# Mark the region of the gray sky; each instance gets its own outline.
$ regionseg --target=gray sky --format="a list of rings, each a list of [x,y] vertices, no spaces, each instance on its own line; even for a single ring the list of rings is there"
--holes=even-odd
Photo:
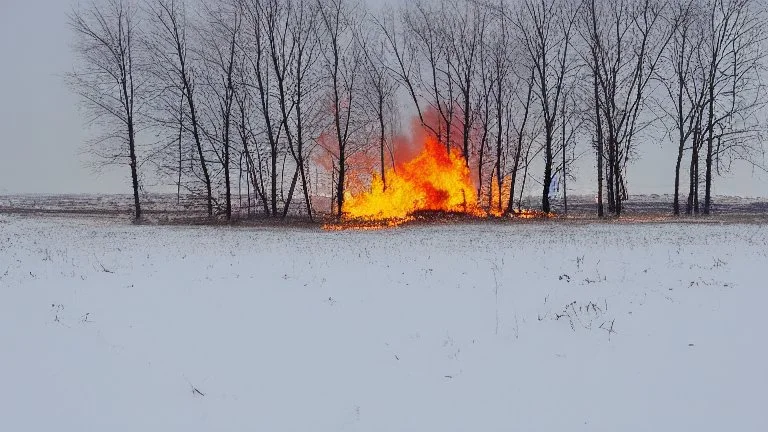
[[[69,45],[71,37],[66,16],[72,3],[62,0],[0,0],[0,126],[0,193],[129,193],[128,167],[113,167],[98,176],[85,166],[85,158],[80,152],[88,135],[77,107],[77,100],[63,83],[62,75],[72,68],[73,57]],[[673,184],[674,148],[673,144],[648,141],[641,144],[641,158],[629,168],[630,193],[671,193]],[[717,194],[768,197],[768,175],[754,172],[743,163],[732,174],[716,179],[713,191]],[[578,165],[578,180],[568,188],[577,193],[594,193],[594,166],[592,153],[586,153]]]

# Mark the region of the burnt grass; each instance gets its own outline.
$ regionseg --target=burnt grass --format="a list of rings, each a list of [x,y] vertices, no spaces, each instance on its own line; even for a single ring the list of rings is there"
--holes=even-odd
[[[183,196],[177,200],[177,195],[165,194],[149,194],[143,197],[142,210],[144,215],[140,221],[134,223],[154,225],[202,225],[283,227],[341,229],[353,228],[372,229],[395,226],[457,224],[560,223],[664,223],[673,222],[696,223],[768,223],[768,199],[758,199],[728,196],[716,196],[713,200],[712,214],[708,216],[698,215],[673,216],[672,211],[672,195],[633,195],[624,204],[624,211],[621,217],[609,216],[603,219],[597,218],[594,197],[586,196],[573,196],[568,198],[568,216],[564,214],[562,202],[558,200],[553,203],[553,215],[547,217],[540,214],[533,218],[480,216],[459,212],[431,211],[417,211],[406,219],[394,220],[340,220],[327,213],[319,213],[311,220],[303,212],[303,203],[297,202],[292,205],[286,219],[265,216],[262,208],[253,206],[249,209],[245,201],[234,200],[233,221],[226,221],[221,211],[217,212],[212,218],[207,216],[204,203],[198,198]],[[0,215],[15,215],[23,217],[73,217],[107,219],[122,221],[132,221],[132,195],[0,195]],[[530,197],[524,204],[523,208],[537,209],[539,203],[535,197]]]

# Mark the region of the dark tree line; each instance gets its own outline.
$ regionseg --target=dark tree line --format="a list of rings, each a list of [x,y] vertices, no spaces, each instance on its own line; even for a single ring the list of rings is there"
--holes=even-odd
[[[519,210],[525,188],[539,187],[542,211],[551,212],[553,183],[562,188],[562,205],[567,214],[567,185],[574,177],[573,163],[583,154],[594,154],[597,215],[621,214],[629,193],[628,168],[649,142],[667,140],[674,148],[673,214],[711,213],[713,181],[740,159],[761,168],[765,100],[764,76],[766,5],[759,0],[415,0],[400,7],[369,11],[360,0],[96,0],[69,15],[79,62],[67,78],[99,132],[91,144],[92,153],[102,162],[130,166],[136,217],[141,218],[141,189],[144,170],[198,200],[209,216],[259,213],[280,219],[292,212],[313,218],[323,201],[340,218],[355,174],[364,169],[377,172],[387,188],[386,169],[394,166],[399,125],[411,112],[425,131],[462,157],[475,177],[481,206],[500,214]]]

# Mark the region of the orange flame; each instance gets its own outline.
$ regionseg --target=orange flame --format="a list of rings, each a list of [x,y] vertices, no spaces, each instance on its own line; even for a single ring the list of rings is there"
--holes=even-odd
[[[477,193],[464,159],[455,151],[450,152],[433,137],[426,137],[424,148],[421,153],[409,161],[398,165],[395,169],[388,169],[385,174],[386,188],[380,176],[373,174],[369,191],[354,195],[349,193],[345,196],[344,213],[347,218],[384,219],[405,218],[417,211],[426,210],[471,213],[482,213],[477,204]]]

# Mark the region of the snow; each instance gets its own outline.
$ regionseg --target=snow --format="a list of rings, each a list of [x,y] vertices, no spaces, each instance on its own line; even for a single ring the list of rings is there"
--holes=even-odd
[[[407,227],[373,232],[329,232],[307,229],[142,226],[96,218],[0,216],[0,430],[219,431],[529,431],[768,430],[768,350],[765,345],[768,260],[768,230],[761,224],[648,224],[548,222]]]

